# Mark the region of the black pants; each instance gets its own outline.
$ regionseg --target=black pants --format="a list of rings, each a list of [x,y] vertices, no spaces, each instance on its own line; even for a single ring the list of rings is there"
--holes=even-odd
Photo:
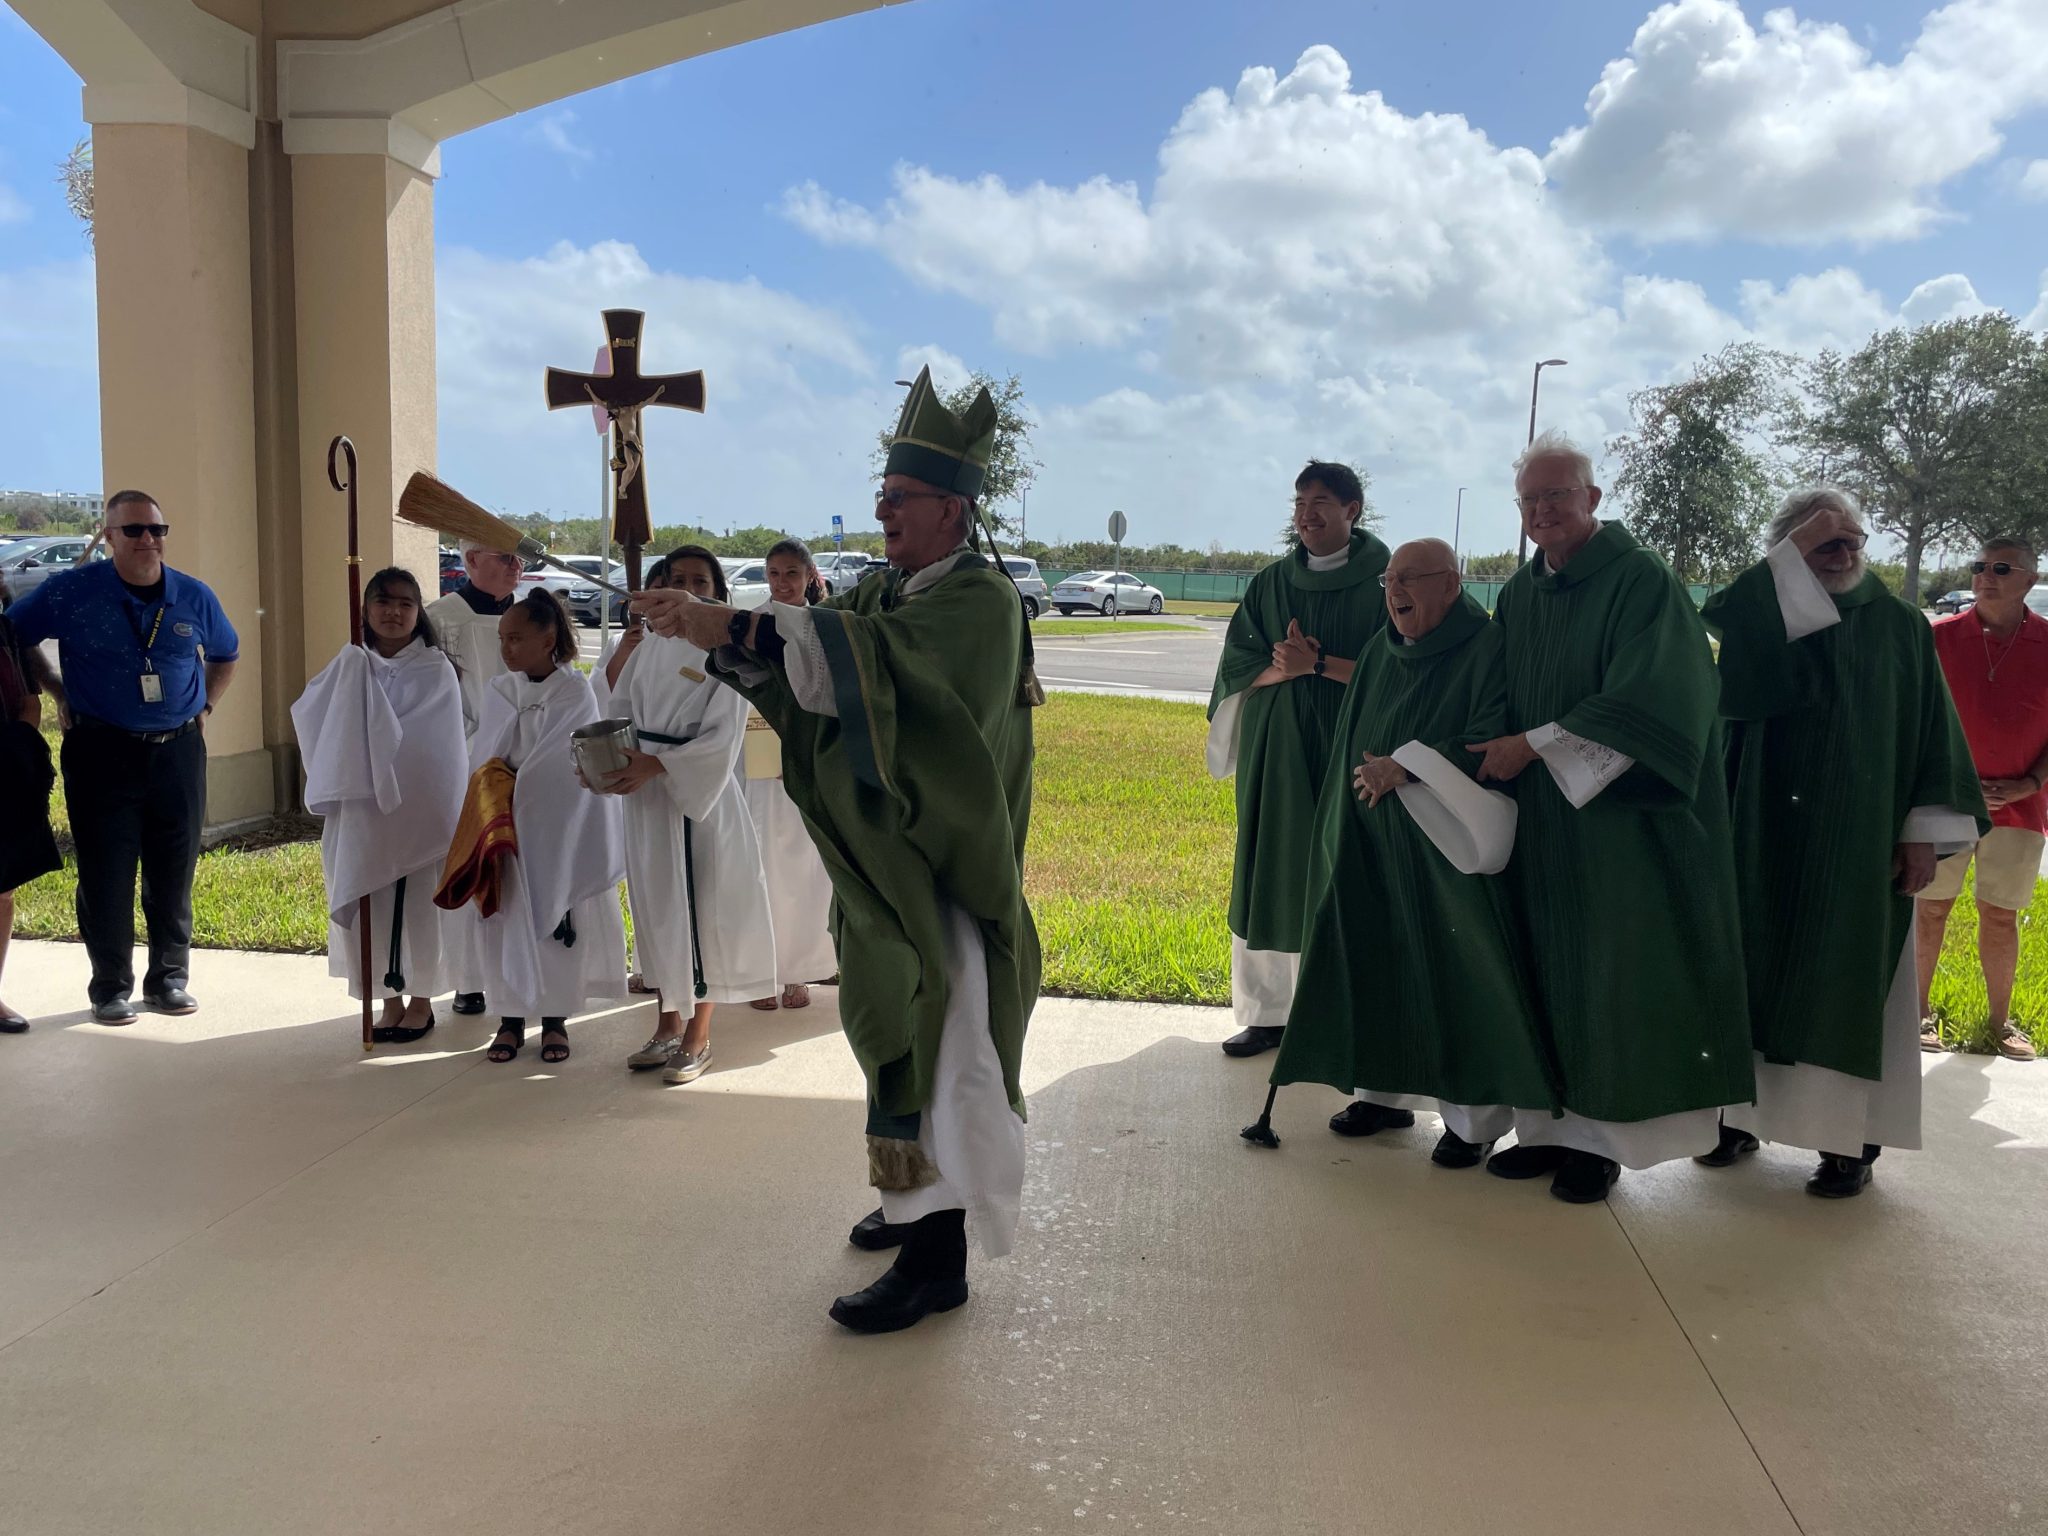
[[[205,810],[207,756],[203,731],[193,730],[169,742],[151,744],[96,722],[80,721],[64,737],[61,758],[78,873],[76,916],[93,971],[88,995],[94,1004],[130,996],[133,986],[134,910],[138,862],[149,955],[143,993],[152,996],[187,985],[192,922],[191,893]]]

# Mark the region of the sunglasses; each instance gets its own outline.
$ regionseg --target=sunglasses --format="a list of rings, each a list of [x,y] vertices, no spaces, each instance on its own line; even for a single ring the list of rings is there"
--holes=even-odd
[[[1861,551],[1867,542],[1867,535],[1854,535],[1831,540],[1816,546],[1813,553],[1820,555],[1832,555],[1842,553],[1856,553]]]
[[[167,538],[170,529],[168,523],[129,523],[115,526],[115,530],[131,540],[141,540],[147,537],[154,536],[160,540]]]
[[[944,492],[909,490],[900,487],[876,491],[876,505],[885,505],[894,510],[899,510],[907,502],[916,499],[947,499],[954,493]]]
[[[1999,577],[2003,577],[2028,569],[2007,561],[1986,562],[1982,560],[1972,561],[1969,569],[1973,575],[1992,574]]]

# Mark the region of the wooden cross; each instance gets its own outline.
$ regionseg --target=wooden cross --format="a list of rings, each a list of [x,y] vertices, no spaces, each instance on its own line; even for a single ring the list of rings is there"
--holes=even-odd
[[[640,412],[654,405],[704,412],[703,372],[648,376],[640,372],[639,355],[644,312],[614,308],[603,313],[611,364],[610,374],[582,373],[551,367],[546,370],[545,391],[549,410],[592,405],[604,410],[612,423],[613,537],[625,550],[628,590],[641,589],[641,549],[652,539]]]

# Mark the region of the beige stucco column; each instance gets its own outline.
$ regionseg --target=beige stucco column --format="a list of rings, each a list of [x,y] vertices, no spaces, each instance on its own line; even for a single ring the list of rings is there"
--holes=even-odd
[[[394,563],[413,570],[430,601],[439,594],[435,535],[395,521],[396,496],[411,472],[436,466],[435,338],[432,157],[423,168],[387,153],[304,151],[288,131],[294,262],[304,665],[317,671],[348,637],[345,500],[328,485],[325,458],[332,437],[346,433],[358,451],[361,575]],[[364,125],[350,125],[344,144],[359,143]]]
[[[103,462],[107,490],[136,487],[154,495],[172,528],[168,562],[212,586],[239,631],[241,660],[233,690],[206,727],[210,753],[208,821],[218,823],[265,815],[274,808],[273,779],[263,720],[265,654],[256,614],[260,606],[253,394],[248,150],[203,128],[185,125],[101,122],[94,127],[97,283]]]

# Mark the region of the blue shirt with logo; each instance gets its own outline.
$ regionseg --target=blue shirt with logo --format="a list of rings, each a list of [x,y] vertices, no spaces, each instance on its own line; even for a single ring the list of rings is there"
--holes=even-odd
[[[213,591],[202,581],[164,566],[161,599],[138,599],[122,581],[112,560],[54,574],[10,607],[8,615],[23,645],[57,639],[62,677],[73,717],[88,717],[133,732],[169,731],[184,725],[204,709],[204,663],[234,661],[238,656],[238,638]],[[146,702],[141,679],[147,670],[162,678],[159,701]]]

